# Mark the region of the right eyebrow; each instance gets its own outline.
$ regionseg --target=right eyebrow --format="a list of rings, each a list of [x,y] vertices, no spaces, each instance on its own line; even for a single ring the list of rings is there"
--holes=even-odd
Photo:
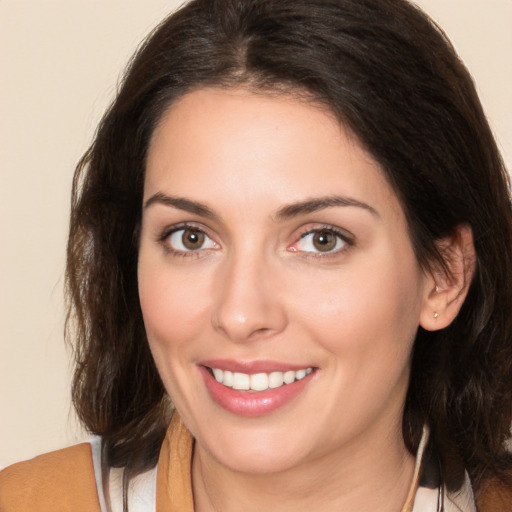
[[[376,209],[368,204],[350,197],[340,196],[333,196],[314,198],[299,202],[286,205],[280,208],[274,216],[275,219],[280,220],[285,220],[297,216],[311,213],[333,207],[355,207],[360,208],[368,212],[377,217],[381,217],[380,216]]]
[[[218,215],[207,206],[199,202],[194,201],[181,197],[167,195],[161,192],[157,192],[145,201],[143,208],[146,210],[152,205],[159,204],[178,209],[204,217],[211,219],[218,219]]]

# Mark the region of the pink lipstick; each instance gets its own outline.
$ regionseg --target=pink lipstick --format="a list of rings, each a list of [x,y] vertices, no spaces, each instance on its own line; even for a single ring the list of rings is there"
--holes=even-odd
[[[270,361],[259,361],[245,362],[226,360],[209,360],[201,363],[198,367],[208,391],[215,402],[227,411],[240,416],[253,417],[261,416],[272,412],[287,404],[300,394],[310,382],[316,372],[315,367],[292,365]]]

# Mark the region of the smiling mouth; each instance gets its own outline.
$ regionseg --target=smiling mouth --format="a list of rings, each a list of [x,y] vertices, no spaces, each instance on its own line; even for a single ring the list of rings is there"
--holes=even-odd
[[[285,372],[277,371],[266,373],[260,373],[250,374],[207,367],[210,374],[214,377],[216,381],[226,387],[236,390],[242,390],[259,392],[278,388],[295,382],[303,379],[313,371],[312,367],[305,368],[294,371],[293,369]]]

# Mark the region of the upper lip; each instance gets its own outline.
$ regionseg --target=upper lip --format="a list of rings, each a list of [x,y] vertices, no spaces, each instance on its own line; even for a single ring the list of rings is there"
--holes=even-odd
[[[310,364],[293,364],[271,360],[258,360],[250,361],[223,359],[204,360],[200,364],[206,367],[220,369],[226,371],[236,372],[248,374],[265,373],[269,373],[279,371],[283,372],[290,371],[295,371],[312,367]]]

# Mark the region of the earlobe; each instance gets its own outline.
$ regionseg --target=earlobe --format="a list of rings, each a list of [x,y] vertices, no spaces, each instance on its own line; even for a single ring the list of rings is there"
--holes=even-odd
[[[443,259],[444,265],[435,264],[427,278],[424,302],[420,317],[420,324],[425,330],[434,331],[442,329],[451,324],[458,314],[465,299],[475,271],[475,263],[476,259],[471,227],[465,223],[457,226],[452,234],[437,241],[436,244]]]

